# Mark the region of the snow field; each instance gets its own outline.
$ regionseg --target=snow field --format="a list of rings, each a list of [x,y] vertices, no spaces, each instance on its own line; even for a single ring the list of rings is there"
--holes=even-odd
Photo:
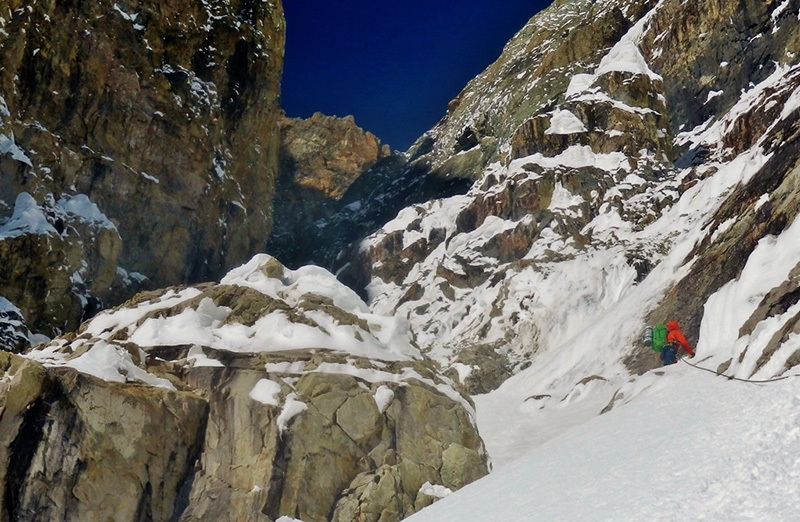
[[[795,520],[800,504],[797,486],[800,476],[800,379],[794,378],[766,385],[733,382],[680,364],[666,369],[648,388],[639,391],[637,400],[578,426],[562,425],[565,432],[407,520],[415,522],[432,521],[586,520],[611,521],[661,520]],[[479,404],[480,427],[488,428],[484,418]]]

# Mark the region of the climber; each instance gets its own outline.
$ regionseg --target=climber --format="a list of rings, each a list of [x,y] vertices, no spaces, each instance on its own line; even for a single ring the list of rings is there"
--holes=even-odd
[[[666,324],[668,330],[666,342],[661,352],[661,359],[664,365],[669,365],[677,362],[679,349],[683,348],[690,357],[693,357],[695,353],[683,334],[680,330],[678,322],[673,320]]]

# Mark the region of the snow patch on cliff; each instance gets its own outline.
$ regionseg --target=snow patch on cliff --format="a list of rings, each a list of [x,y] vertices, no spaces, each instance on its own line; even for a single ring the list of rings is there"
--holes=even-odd
[[[49,366],[69,366],[111,381],[136,380],[155,385],[166,385],[152,376],[144,376],[140,357],[138,370],[133,371],[131,355],[122,346],[125,341],[144,348],[192,344],[187,358],[196,366],[221,366],[222,362],[208,357],[201,347],[243,353],[276,352],[288,350],[328,350],[379,361],[408,361],[421,358],[419,351],[413,344],[407,322],[402,318],[382,316],[372,312],[354,292],[337,281],[333,275],[321,268],[310,266],[294,271],[284,268],[270,256],[258,255],[249,262],[233,270],[223,278],[222,286],[241,286],[253,289],[274,300],[275,305],[249,323],[239,322],[230,307],[216,304],[211,297],[203,297],[203,290],[194,287],[167,291],[158,298],[100,313],[85,325],[82,335],[71,341],[61,339],[32,351],[28,356]],[[344,365],[335,372],[353,374],[368,380],[374,372]],[[413,378],[424,379],[416,374],[403,377],[379,371],[386,380]],[[444,393],[458,396],[452,389]],[[322,365],[315,371],[325,371]]]

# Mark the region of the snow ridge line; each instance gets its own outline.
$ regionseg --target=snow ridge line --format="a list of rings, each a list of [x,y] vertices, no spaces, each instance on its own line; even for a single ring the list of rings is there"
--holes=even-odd
[[[724,377],[729,380],[733,380],[750,383],[770,383],[788,379],[792,377],[800,377],[800,374],[794,374],[763,380],[758,380],[746,379],[728,375],[723,373],[691,363],[685,360],[685,358],[681,358],[680,361],[695,368],[712,373],[717,376]]]

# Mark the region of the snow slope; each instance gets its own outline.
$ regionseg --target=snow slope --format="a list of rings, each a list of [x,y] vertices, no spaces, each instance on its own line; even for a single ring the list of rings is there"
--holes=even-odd
[[[666,369],[663,376],[645,376],[648,388],[633,402],[572,429],[507,463],[495,472],[436,503],[408,520],[415,522],[474,521],[641,520],[796,520],[800,507],[800,378],[791,378],[768,384],[754,384],[728,380],[681,364]],[[479,422],[484,436],[493,431],[491,423]],[[478,411],[483,412],[491,400],[480,401]]]

